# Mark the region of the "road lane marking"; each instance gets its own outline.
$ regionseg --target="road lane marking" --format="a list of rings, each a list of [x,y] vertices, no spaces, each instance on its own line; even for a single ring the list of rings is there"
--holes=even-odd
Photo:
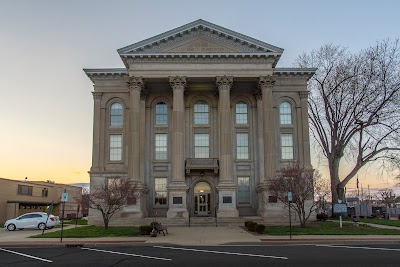
[[[54,262],[53,261],[42,258],[37,257],[26,254],[21,253],[5,249],[0,248],[0,251],[3,251],[11,253],[22,256],[38,260],[50,263]]]
[[[314,246],[323,247],[340,248],[358,249],[373,250],[393,251],[400,251],[400,249],[383,248],[365,247],[359,247],[349,246],[331,245],[316,245]]]
[[[158,246],[154,246],[152,247],[165,249],[182,250],[190,251],[201,252],[211,253],[220,254],[234,255],[243,256],[258,257],[265,258],[269,258],[282,259],[286,260],[288,259],[287,257],[273,256],[262,255],[254,254],[237,253],[231,252],[216,251],[208,250],[195,249],[183,248],[172,247]]]
[[[87,250],[101,252],[115,254],[128,256],[139,257],[153,259],[168,261],[170,261],[173,259],[163,258],[155,257],[143,255],[134,254],[119,252],[104,250],[96,249],[86,248],[82,248],[80,249]]]

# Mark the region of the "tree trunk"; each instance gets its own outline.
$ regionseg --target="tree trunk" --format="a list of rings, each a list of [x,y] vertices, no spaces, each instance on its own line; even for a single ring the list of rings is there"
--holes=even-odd
[[[340,183],[339,174],[339,167],[340,159],[332,158],[334,159],[329,160],[329,164],[331,183],[331,188],[332,200],[332,204],[337,203],[338,203],[339,196],[338,187]]]

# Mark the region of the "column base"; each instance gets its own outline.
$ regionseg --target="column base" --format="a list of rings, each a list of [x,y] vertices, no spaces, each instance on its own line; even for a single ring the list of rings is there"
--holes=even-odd
[[[171,218],[182,219],[180,218],[188,219],[189,217],[189,213],[187,207],[187,192],[189,188],[188,187],[185,182],[173,182],[167,187],[169,195],[168,204],[169,208],[167,212],[167,218]]]
[[[217,186],[218,194],[218,200],[219,198],[218,204],[217,217],[223,218],[224,217],[226,218],[239,217],[239,212],[237,209],[236,202],[237,204],[236,197],[237,185],[236,185],[232,183],[221,183]]]

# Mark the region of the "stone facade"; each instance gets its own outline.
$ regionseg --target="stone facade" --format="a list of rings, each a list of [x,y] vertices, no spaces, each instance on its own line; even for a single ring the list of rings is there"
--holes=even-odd
[[[284,49],[282,49],[199,19],[186,25],[118,50],[126,69],[84,69],[94,84],[93,158],[90,173],[92,190],[110,177],[125,177],[135,182],[140,198],[135,205],[127,205],[110,224],[131,224],[147,217],[158,216],[184,223],[192,216],[205,216],[225,218],[237,218],[245,216],[260,216],[267,222],[277,222],[286,220],[282,203],[275,203],[267,189],[267,180],[275,177],[283,163],[298,161],[307,169],[311,169],[307,106],[307,81],[315,73],[316,69],[275,68]],[[91,210],[89,220],[95,224],[101,224],[101,218],[96,211]]]

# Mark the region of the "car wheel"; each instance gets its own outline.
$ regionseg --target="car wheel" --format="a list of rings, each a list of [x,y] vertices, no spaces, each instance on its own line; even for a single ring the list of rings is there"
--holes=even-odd
[[[14,224],[9,224],[7,227],[7,230],[9,231],[13,231],[17,228],[16,227]]]
[[[38,227],[40,230],[44,230],[46,228],[46,224],[44,223],[39,223]]]

